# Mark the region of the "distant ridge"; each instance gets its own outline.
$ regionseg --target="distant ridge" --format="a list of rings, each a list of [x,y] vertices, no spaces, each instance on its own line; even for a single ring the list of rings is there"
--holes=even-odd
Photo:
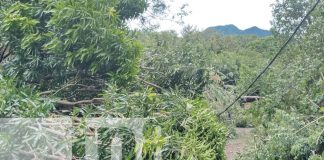
[[[241,30],[234,25],[232,24],[228,25],[220,26],[215,26],[207,28],[207,30],[213,30],[217,32],[226,36],[231,35],[253,35],[261,37],[268,36],[270,36],[272,33],[270,31],[261,29],[255,26],[252,27],[244,30]]]

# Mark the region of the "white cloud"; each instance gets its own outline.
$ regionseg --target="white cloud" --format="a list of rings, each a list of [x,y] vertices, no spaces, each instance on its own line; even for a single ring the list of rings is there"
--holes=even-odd
[[[276,1],[274,0],[168,0],[171,1],[171,11],[175,12],[176,9],[184,3],[188,3],[189,5],[188,9],[193,12],[191,14],[184,18],[185,24],[196,25],[198,29],[202,30],[207,28],[207,27],[219,25],[233,24],[241,29],[245,29],[253,26],[257,26],[264,29],[270,29],[270,22],[272,18],[271,8],[270,5]],[[161,30],[175,30],[179,31],[181,27],[173,23],[164,21],[161,24]]]

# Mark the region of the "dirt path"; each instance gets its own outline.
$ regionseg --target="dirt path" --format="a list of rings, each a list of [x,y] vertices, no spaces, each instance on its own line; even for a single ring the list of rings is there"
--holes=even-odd
[[[251,130],[252,132],[252,128],[236,128],[237,137],[234,139],[232,139],[228,140],[228,141],[225,148],[225,152],[227,160],[234,160],[237,153],[242,153],[247,145],[250,139],[253,138],[252,135]]]

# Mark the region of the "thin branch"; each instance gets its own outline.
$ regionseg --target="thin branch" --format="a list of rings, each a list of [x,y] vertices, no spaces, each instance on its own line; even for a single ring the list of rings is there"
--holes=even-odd
[[[295,89],[295,90],[300,92],[304,94],[305,94],[305,98],[311,103],[318,108],[320,108],[320,105],[316,103],[310,98],[309,97],[309,96],[306,92],[301,90],[296,87],[295,88],[292,84],[292,86],[289,86],[294,89]]]
[[[144,79],[139,78],[137,79],[143,82],[143,83],[149,86],[151,86],[158,89],[163,90],[167,90],[163,88],[158,85],[155,84],[150,82],[145,81]]]
[[[240,98],[245,99],[256,99],[257,100],[261,98],[260,96],[243,96]]]
[[[6,52],[7,50],[8,52],[9,42],[8,42],[2,47],[1,48],[3,49],[0,55],[0,63],[9,56],[9,53],[5,54]]]
[[[320,142],[320,139],[323,133],[324,133],[324,128],[319,135],[316,142],[317,142],[317,146]]]
[[[322,116],[309,123],[304,126],[296,131],[295,134],[299,133],[300,131],[306,128],[314,123],[319,121],[320,119],[324,118],[324,116]]]
[[[39,93],[40,96],[44,96],[49,95],[55,92],[56,91],[51,90],[50,91],[46,91],[42,92]]]
[[[52,90],[41,92],[40,91],[39,95],[44,96],[50,95],[51,94],[55,95],[56,94],[64,89],[65,89],[72,86],[78,86],[83,87],[85,88],[76,89],[76,91],[86,92],[84,91],[91,92],[99,92],[100,90],[95,88],[95,86],[90,86],[79,84],[69,84],[65,86],[56,91]]]
[[[74,84],[67,84],[61,88],[56,91],[53,95],[55,95],[61,91],[69,87],[74,86],[80,86],[84,87],[86,85],[79,84],[77,84],[77,82]],[[88,86],[86,86],[86,87],[87,87]]]
[[[324,76],[322,72],[320,72],[321,76],[321,79],[324,80]]]
[[[156,69],[148,67],[142,66],[140,66],[141,69],[154,70]]]
[[[94,98],[90,100],[84,100],[73,102],[62,100],[56,102],[56,104],[67,107],[81,106],[90,104],[99,105],[103,104],[104,103],[104,99],[102,98]]]

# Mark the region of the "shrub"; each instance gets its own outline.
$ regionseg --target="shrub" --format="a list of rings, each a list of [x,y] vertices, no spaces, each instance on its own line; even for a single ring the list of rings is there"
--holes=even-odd
[[[40,97],[33,89],[26,87],[21,88],[17,88],[14,81],[0,76],[0,118],[4,118],[23,117],[27,118],[46,117],[54,110],[54,105],[50,99]]]
[[[110,87],[104,95],[106,103],[102,108],[97,111],[91,111],[89,116],[94,115],[98,112],[103,116],[107,116],[131,118],[147,118],[152,119],[146,123],[144,131],[145,138],[143,150],[143,155],[144,159],[153,159],[155,150],[161,149],[163,159],[224,159],[224,149],[227,131],[223,125],[218,121],[214,112],[208,105],[206,101],[198,99],[194,100],[190,100],[173,93],[156,94],[151,89],[147,89],[130,93],[118,89],[114,87]],[[122,135],[128,141],[124,141],[123,147],[124,158],[129,158],[134,157],[134,151],[135,143],[133,135],[128,130],[120,129],[109,133],[103,129],[101,133],[104,146],[99,149],[104,151],[102,157],[109,157],[110,153],[106,146],[111,143],[110,138],[113,134],[117,132]],[[78,141],[75,145],[74,153],[78,156],[82,156],[83,150],[82,141]],[[157,134],[156,126],[161,128],[161,136]]]

